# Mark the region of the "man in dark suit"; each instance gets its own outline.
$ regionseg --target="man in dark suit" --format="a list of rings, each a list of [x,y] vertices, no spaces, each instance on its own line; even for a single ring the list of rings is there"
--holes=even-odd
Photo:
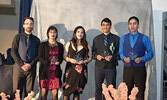
[[[25,32],[21,34],[17,34],[14,38],[12,43],[12,47],[11,54],[14,59],[15,63],[13,67],[13,95],[16,91],[16,89],[19,89],[20,91],[20,96],[22,96],[23,88],[23,86],[25,91],[24,93],[24,97],[26,97],[28,93],[30,93],[33,89],[36,73],[36,64],[38,60],[38,47],[40,43],[39,37],[38,39],[34,34],[33,36],[32,32],[34,27],[34,22],[33,18],[29,17],[26,17],[24,20],[23,29],[24,27]],[[13,97],[14,99],[14,96]]]
[[[115,88],[116,84],[116,66],[118,65],[119,55],[119,38],[118,36],[111,33],[110,31],[112,27],[112,24],[110,19],[108,18],[104,18],[101,22],[101,29],[103,33],[99,35],[94,38],[93,43],[92,49],[93,59],[97,60],[96,61],[95,64],[95,84],[96,88],[95,93],[95,100],[102,100],[102,84],[105,78],[108,86],[109,85],[112,84]]]

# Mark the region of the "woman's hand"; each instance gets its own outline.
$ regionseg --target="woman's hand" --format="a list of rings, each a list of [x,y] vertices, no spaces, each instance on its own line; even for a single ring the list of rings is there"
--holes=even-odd
[[[75,64],[79,63],[74,59],[70,58],[70,62],[74,64]]]
[[[55,65],[59,65],[59,64],[58,60],[55,64]]]
[[[78,62],[79,66],[81,64],[84,64],[84,61],[82,60]]]

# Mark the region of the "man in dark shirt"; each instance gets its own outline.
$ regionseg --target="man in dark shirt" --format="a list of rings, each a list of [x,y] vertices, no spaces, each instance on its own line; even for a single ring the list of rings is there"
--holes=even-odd
[[[95,64],[95,84],[96,88],[95,93],[95,100],[102,100],[102,84],[106,78],[107,86],[111,84],[115,87],[116,85],[116,66],[118,65],[119,55],[119,38],[118,36],[111,33],[110,31],[112,27],[112,24],[110,19],[108,18],[104,18],[101,22],[101,28],[103,33],[99,35],[94,38],[93,43],[92,49],[93,59],[97,60],[96,61]]]
[[[38,47],[40,43],[40,42],[39,38],[38,38],[32,34],[33,29],[34,25],[34,21],[33,18],[29,17],[26,17],[24,20],[23,29],[24,27],[25,32],[21,34],[17,34],[14,38],[12,45],[12,47],[11,54],[14,59],[15,63],[13,67],[13,95],[16,91],[16,89],[19,89],[20,91],[20,97],[22,97],[23,87],[25,88],[24,91],[25,89],[24,97],[33,90],[34,83],[35,79],[36,71],[36,64],[38,60]],[[14,98],[14,94],[13,97],[11,98]]]

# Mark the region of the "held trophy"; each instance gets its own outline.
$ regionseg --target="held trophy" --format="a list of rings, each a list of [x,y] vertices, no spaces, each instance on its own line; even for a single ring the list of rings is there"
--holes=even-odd
[[[134,60],[138,57],[137,56],[136,52],[132,50],[133,51],[130,51],[128,55],[130,58],[130,60]]]
[[[78,53],[74,56],[74,59],[78,62],[82,60],[83,60],[81,55],[82,54]]]

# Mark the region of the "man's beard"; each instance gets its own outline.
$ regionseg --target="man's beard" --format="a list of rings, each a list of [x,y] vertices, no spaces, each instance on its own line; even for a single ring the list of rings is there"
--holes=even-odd
[[[32,32],[33,28],[27,28],[26,31],[30,33]]]

